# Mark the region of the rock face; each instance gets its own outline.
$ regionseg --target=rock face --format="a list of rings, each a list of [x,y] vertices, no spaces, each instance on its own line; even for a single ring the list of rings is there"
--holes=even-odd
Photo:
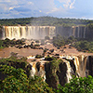
[[[63,58],[61,59],[57,59],[55,63],[54,61],[44,63],[43,65],[43,69],[40,70],[40,66],[41,67],[40,65],[43,63],[37,63],[39,64],[38,67],[38,69],[35,65],[36,73],[35,75],[38,75],[39,72],[40,71],[45,72],[43,73],[42,73],[38,76],[40,76],[44,77],[44,81],[46,81],[49,85],[50,87],[57,88],[57,85],[60,84],[61,84],[63,87],[65,83],[69,83],[70,79],[72,79],[72,75],[74,75],[78,77],[87,77],[89,75],[93,76],[93,57],[91,56],[85,56],[82,55],[78,56],[72,56],[66,57],[68,56],[63,56]],[[31,72],[30,75],[31,77]],[[33,68],[33,65],[32,66]]]
[[[93,78],[93,56],[89,56],[88,59],[86,66],[86,73],[87,75],[91,75]]]
[[[3,37],[2,28],[0,28],[0,39],[4,38]]]

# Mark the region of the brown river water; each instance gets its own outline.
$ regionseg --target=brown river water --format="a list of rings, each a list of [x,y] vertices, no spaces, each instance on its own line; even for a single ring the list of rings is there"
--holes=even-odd
[[[27,48],[23,48],[19,49],[14,47],[10,47],[8,48],[0,49],[0,58],[6,58],[11,56],[11,52],[18,53],[16,54],[20,57],[27,57],[32,55],[35,56],[37,54],[42,55],[43,51],[42,49],[35,49]],[[77,49],[73,48],[69,49],[67,45],[66,48],[67,49],[64,49],[65,52],[60,51],[64,48],[59,49],[58,49],[51,44],[49,45],[44,45],[40,47],[51,49],[54,49],[56,51],[55,54],[57,53],[61,55],[76,55],[74,56],[83,55],[93,55],[93,53],[87,53],[79,52]]]
[[[38,54],[42,54],[43,52],[43,50],[39,49],[38,49],[25,48],[19,49],[14,47],[10,47],[8,48],[0,49],[0,57],[7,58],[5,57],[10,57],[11,56],[11,52],[18,53],[18,56],[25,57],[32,55],[34,56],[34,55]]]

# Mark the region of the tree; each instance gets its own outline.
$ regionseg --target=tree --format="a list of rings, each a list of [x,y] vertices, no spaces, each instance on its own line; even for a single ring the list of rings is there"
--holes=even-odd
[[[5,74],[7,74],[7,77],[3,80],[2,81],[1,85],[0,83],[1,88],[0,86],[1,90],[0,88],[0,93],[3,93],[1,92],[6,93],[17,93],[15,92],[20,93],[24,93],[25,90],[25,93],[29,92],[28,91],[29,85],[29,80],[27,79],[27,75],[25,74],[23,69],[19,68],[20,69],[13,68],[15,67],[5,65],[1,65],[0,67],[1,67],[0,71],[1,71]]]
[[[0,47],[1,49],[3,45],[3,41],[1,40],[0,40]]]
[[[47,83],[44,82],[42,78],[34,76],[36,77],[34,79],[30,79],[26,77],[28,76],[24,73],[25,71],[23,69],[19,68],[17,69],[11,66],[4,65],[0,65],[0,71],[2,71],[2,73],[7,74],[7,77],[3,80],[0,81],[0,93],[54,93],[52,89],[53,88],[48,87]]]
[[[70,80],[70,83],[66,83],[65,86],[63,86],[59,85],[57,90],[56,93],[93,93],[93,77],[91,76],[87,76],[89,77],[79,77],[81,78],[74,77],[74,78]]]
[[[50,40],[50,37],[49,36],[45,36],[45,40]]]

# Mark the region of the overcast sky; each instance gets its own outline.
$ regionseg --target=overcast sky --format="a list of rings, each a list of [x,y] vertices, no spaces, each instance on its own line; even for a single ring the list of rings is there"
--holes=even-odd
[[[49,16],[63,18],[73,18],[88,19],[93,19],[93,0],[0,0],[0,19],[7,18],[18,18],[33,17],[45,16]]]

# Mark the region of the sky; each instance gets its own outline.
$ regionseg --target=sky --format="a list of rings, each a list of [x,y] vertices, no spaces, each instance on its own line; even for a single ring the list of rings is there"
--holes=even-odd
[[[93,19],[93,0],[0,0],[0,19],[4,19],[8,18],[6,19],[13,18],[22,18],[33,17],[48,16],[56,17],[61,18],[72,18],[87,19]]]

